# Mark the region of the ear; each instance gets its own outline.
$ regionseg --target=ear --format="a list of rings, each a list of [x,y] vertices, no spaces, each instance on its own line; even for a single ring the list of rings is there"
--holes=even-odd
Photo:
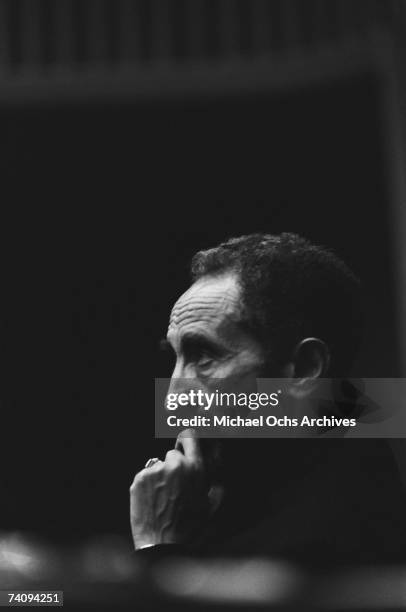
[[[317,338],[311,337],[304,339],[295,346],[290,363],[286,366],[285,375],[292,379],[290,388],[292,395],[298,398],[304,397],[310,393],[318,384],[318,379],[325,377],[328,371],[330,362],[330,352],[328,347],[325,342]]]

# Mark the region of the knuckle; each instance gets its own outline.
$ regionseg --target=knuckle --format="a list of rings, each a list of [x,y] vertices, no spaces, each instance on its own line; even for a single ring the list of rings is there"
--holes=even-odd
[[[166,465],[166,471],[173,474],[179,474],[183,472],[185,467],[184,463],[182,459],[183,458],[176,458],[175,460],[170,463]]]
[[[141,483],[145,482],[147,474],[146,475],[146,470],[142,470],[136,474],[132,483],[130,489],[136,489]]]
[[[171,468],[176,468],[182,464],[184,460],[184,456],[179,451],[175,449],[170,449],[166,454],[166,459],[165,463],[168,468],[168,466]]]
[[[169,460],[176,459],[178,453],[179,452],[174,449],[168,450],[165,456],[165,460]]]

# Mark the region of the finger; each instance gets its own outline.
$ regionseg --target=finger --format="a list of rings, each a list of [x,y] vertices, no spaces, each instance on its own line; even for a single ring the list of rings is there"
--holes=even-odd
[[[156,463],[152,466],[148,468],[145,468],[136,473],[135,475],[131,486],[135,486],[136,484],[141,482],[148,478],[148,475],[152,475],[150,474],[154,472],[160,470],[162,465],[163,465],[163,461],[160,460],[160,461]]]
[[[183,452],[186,458],[196,464],[201,465],[203,462],[203,457],[198,438],[195,429],[186,429],[179,434],[176,442],[175,449]]]
[[[180,450],[172,449],[166,453],[165,460],[165,464],[168,466],[174,466],[179,465],[184,458],[183,454]]]

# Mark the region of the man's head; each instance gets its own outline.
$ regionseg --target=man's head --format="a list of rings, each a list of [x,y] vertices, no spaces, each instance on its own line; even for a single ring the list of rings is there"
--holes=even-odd
[[[359,282],[345,264],[329,250],[315,245],[295,234],[285,233],[279,235],[255,234],[233,238],[211,249],[198,252],[193,258],[191,267],[193,284],[174,306],[167,337],[178,357],[173,377],[182,378],[220,378],[247,373],[268,377],[291,376],[344,376],[348,374],[359,342],[362,324]]]
[[[209,250],[198,252],[192,260],[192,285],[179,299],[172,310],[167,339],[176,355],[176,363],[172,376],[171,391],[185,391],[189,382],[214,392],[218,387],[218,378],[222,379],[222,390],[229,384],[231,391],[236,391],[236,380],[260,378],[289,378],[292,397],[301,400],[318,384],[321,377],[340,377],[348,374],[359,341],[362,323],[359,282],[345,264],[328,250],[314,245],[297,235],[284,233],[280,235],[255,234],[231,239]],[[263,482],[263,470],[258,471],[258,466],[271,465],[273,461],[279,466],[272,476],[272,490],[305,468],[309,449],[290,445],[283,439],[273,439],[271,445],[267,439],[234,439],[220,440],[202,438],[201,445],[206,469],[212,482],[219,482],[226,485],[230,507],[239,506],[247,520],[253,511],[258,519],[260,506],[265,508],[265,503],[253,504],[252,499],[268,489]],[[241,478],[242,474],[250,474],[249,483],[245,482],[246,495],[241,495]],[[230,523],[230,514],[226,512],[226,523]]]

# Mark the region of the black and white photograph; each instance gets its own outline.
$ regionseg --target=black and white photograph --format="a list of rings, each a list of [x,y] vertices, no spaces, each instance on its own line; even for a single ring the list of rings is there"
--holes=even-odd
[[[0,606],[63,607],[73,610],[105,610],[391,612],[406,610],[406,0],[0,0],[0,142],[1,348]]]

